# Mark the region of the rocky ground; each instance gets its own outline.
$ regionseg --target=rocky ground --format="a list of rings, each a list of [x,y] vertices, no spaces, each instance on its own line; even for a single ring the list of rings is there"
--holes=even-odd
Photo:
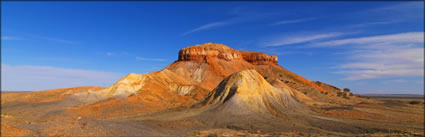
[[[374,99],[377,103],[367,103],[363,102],[352,105],[332,105],[310,106],[312,112],[305,112],[301,115],[297,115],[297,113],[287,114],[283,117],[274,117],[267,115],[260,114],[250,115],[231,115],[217,114],[218,110],[210,109],[205,110],[194,108],[177,108],[159,112],[139,115],[126,116],[125,113],[133,113],[126,111],[118,111],[123,117],[100,118],[87,117],[76,112],[71,108],[64,108],[62,103],[26,102],[26,100],[32,100],[32,97],[39,98],[36,96],[29,96],[30,92],[22,93],[2,93],[1,135],[4,136],[172,136],[176,135],[187,136],[255,136],[259,135],[276,136],[424,136],[424,103],[423,98],[394,98]],[[129,108],[122,108],[125,110]]]

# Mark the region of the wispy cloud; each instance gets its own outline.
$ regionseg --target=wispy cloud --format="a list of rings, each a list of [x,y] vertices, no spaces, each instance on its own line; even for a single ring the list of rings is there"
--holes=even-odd
[[[352,44],[382,44],[390,44],[411,43],[423,43],[424,41],[424,33],[422,32],[407,32],[405,33],[391,34],[387,35],[373,36],[357,38],[346,39],[338,40],[333,40],[324,42],[320,42],[312,45],[313,46],[338,46]]]
[[[331,32],[329,33],[311,34],[305,34],[292,36],[290,35],[286,35],[277,37],[262,43],[262,47],[271,47],[284,46],[294,44],[298,44],[316,41],[317,40],[321,40],[329,38],[333,38],[345,35],[345,33],[335,32]]]
[[[389,80],[386,82],[384,83],[405,83],[409,81],[402,79],[395,79],[393,80]]]
[[[379,66],[375,66],[377,65],[372,62],[367,62],[362,64],[354,66],[350,66],[353,64],[345,64],[340,68],[348,68],[351,70],[346,70],[338,71],[337,73],[343,74],[348,76],[344,80],[354,80],[373,79],[377,78],[398,77],[402,77],[419,76],[423,76],[424,72],[423,68],[417,67],[413,64],[394,65],[392,64],[386,65],[382,64]],[[376,61],[374,62],[379,62],[380,61]]]
[[[374,19],[383,20],[395,22],[402,22],[410,20],[422,20],[423,23],[424,15],[424,3],[420,1],[408,1],[410,2],[406,2],[398,3],[390,4],[390,3],[384,6],[375,8],[368,10],[363,10],[352,16],[360,16],[370,18],[370,20],[376,20]]]
[[[209,23],[198,27],[194,29],[188,31],[184,33],[183,32],[183,36],[188,35],[188,34],[200,31],[209,29],[228,25],[235,23],[236,23],[235,19],[231,19],[229,20],[228,20],[216,22]]]
[[[92,85],[97,86],[110,86],[121,77],[124,76],[117,73],[78,69],[64,68],[45,66],[21,65],[17,66],[13,65],[2,64],[1,79],[2,77],[2,90],[9,91],[33,91],[49,89],[56,88],[66,88],[78,86],[88,86]]]
[[[182,34],[183,36],[188,35],[192,33],[206,30],[216,28],[230,25],[237,24],[249,21],[252,21],[269,15],[267,14],[252,14],[250,15],[238,15],[235,17],[231,18],[227,20],[220,21],[208,23],[195,28],[191,30],[187,31]]]
[[[124,56],[129,54],[126,52],[105,52],[107,53],[103,53],[107,56]]]
[[[168,61],[166,59],[154,58],[148,58],[140,57],[136,57],[136,60],[141,61]]]
[[[48,37],[44,36],[36,35],[25,33],[25,35],[22,37],[3,36],[2,35],[1,40],[23,40],[23,38],[24,36],[25,40],[29,39],[36,40],[41,40],[54,42],[66,44],[78,44],[78,42],[69,40],[62,39],[58,38]]]
[[[400,12],[404,13],[409,12],[413,12],[417,10],[425,10],[423,9],[424,7],[423,2],[417,1],[411,1],[409,2],[405,2],[396,4],[392,4],[390,5],[377,8],[372,9],[365,12],[377,12],[381,13],[396,12]]]
[[[226,13],[233,17],[226,20],[216,21],[210,22],[199,26],[185,32],[181,35],[184,36],[189,35],[189,34],[202,31],[231,25],[238,24],[251,21],[255,21],[261,19],[261,18],[265,18],[271,15],[276,15],[276,13],[267,13],[255,10],[255,11],[249,9],[245,7],[246,8],[239,7],[235,7],[228,12]]]
[[[423,41],[424,33],[422,32],[406,32],[408,33],[403,33],[355,38],[335,40],[324,42],[318,44],[319,47],[349,46],[350,52],[346,53],[346,58],[349,63],[342,64],[336,67],[341,69],[335,73],[346,74],[346,80],[356,80],[369,79],[393,77],[399,77],[424,76],[424,39]]]
[[[21,38],[8,36],[1,36],[1,40],[21,40]]]
[[[315,18],[303,18],[301,19],[287,20],[280,21],[270,24],[273,25],[281,25],[288,24],[299,23],[312,20],[317,19]]]
[[[371,26],[376,25],[382,25],[391,24],[399,22],[400,21],[380,21],[376,22],[371,22],[356,24],[355,24],[350,27],[358,28]]]

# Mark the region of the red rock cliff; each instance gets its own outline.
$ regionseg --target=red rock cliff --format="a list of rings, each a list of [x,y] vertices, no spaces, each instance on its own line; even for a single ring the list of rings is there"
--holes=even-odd
[[[206,59],[206,57],[210,57],[222,59],[227,60],[227,61],[232,60],[243,59],[253,64],[277,64],[277,57],[275,56],[271,56],[261,52],[241,51],[235,50],[227,46],[222,44],[212,43],[203,43],[205,44],[196,45],[181,49],[179,53],[178,61],[187,61],[191,60],[196,61],[202,61]]]
[[[277,56],[271,56],[261,52],[242,51],[241,51],[243,59],[253,64],[277,64],[278,58],[277,60]]]

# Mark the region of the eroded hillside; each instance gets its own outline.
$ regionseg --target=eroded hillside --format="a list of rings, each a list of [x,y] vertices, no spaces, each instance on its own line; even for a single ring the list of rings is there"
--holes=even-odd
[[[321,82],[309,80],[286,69],[278,64],[278,58],[261,52],[245,51],[236,50],[222,44],[212,43],[206,43],[183,48],[179,52],[176,61],[159,71],[145,74],[129,74],[107,88],[99,87],[80,87],[21,93],[2,93],[1,102],[2,108],[2,136],[24,135],[39,136],[67,136],[71,135],[92,136],[165,136],[178,135],[187,136],[216,134],[221,135],[277,135],[292,136],[296,135],[337,136],[375,135],[379,136],[391,133],[398,135],[416,135],[423,136],[423,106],[423,102],[414,104],[404,102],[397,105],[388,105],[388,102],[359,97],[342,91],[337,87]]]

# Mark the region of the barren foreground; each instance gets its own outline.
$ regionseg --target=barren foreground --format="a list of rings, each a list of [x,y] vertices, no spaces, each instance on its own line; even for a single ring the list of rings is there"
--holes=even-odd
[[[221,115],[216,113],[217,110],[206,111],[196,108],[175,109],[162,112],[126,117],[98,118],[92,117],[86,117],[74,111],[73,107],[67,107],[66,102],[44,102],[37,98],[56,97],[60,97],[63,92],[59,92],[44,91],[42,92],[25,92],[21,93],[17,92],[2,93],[1,135],[4,136],[159,136],[172,136],[176,135],[189,136],[243,136],[247,135],[252,136],[260,135],[295,136],[305,136],[309,135],[322,136],[391,136],[395,135],[412,136],[424,136],[424,105],[423,98],[391,98],[377,99],[375,103],[360,103],[352,105],[328,106],[322,106],[315,108],[311,108],[312,112],[293,113],[280,118],[259,114],[242,116]],[[119,111],[124,115],[129,112],[123,111]]]

